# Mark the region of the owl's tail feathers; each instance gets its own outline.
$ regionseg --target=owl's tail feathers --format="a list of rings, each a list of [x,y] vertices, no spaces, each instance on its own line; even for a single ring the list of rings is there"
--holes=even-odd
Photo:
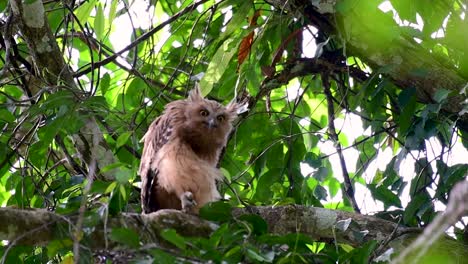
[[[142,177],[141,196],[142,211],[146,214],[159,210],[159,206],[155,197],[152,193],[153,188],[153,184],[157,184],[157,177],[158,171],[154,171],[150,169],[146,171],[146,177]]]

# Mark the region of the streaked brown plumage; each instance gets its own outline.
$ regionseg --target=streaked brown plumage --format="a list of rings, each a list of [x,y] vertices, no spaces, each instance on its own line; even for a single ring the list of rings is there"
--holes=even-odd
[[[144,146],[139,172],[142,180],[141,191],[141,198],[143,213],[149,213],[161,209],[177,209],[196,214],[204,204],[220,199],[220,195],[216,187],[216,180],[222,179],[222,174],[216,167],[222,149],[226,144],[228,135],[232,128],[232,123],[237,115],[240,105],[234,102],[224,106],[214,101],[202,98],[199,88],[194,88],[187,99],[175,101],[166,105],[164,113],[152,123],[143,138]]]

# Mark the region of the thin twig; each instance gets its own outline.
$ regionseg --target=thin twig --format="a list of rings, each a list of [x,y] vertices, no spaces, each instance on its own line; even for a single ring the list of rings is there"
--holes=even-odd
[[[166,26],[170,24],[182,16],[196,9],[200,5],[209,1],[207,0],[201,0],[187,7],[173,16],[168,19],[164,22],[147,32],[142,35],[137,39],[126,47],[112,55],[102,60],[95,63],[89,67],[77,73],[76,73],[74,77],[79,77],[88,73],[94,69],[105,65],[109,63],[114,61],[117,57],[128,51],[149,38],[162,29]]]
[[[93,143],[93,148],[91,151],[91,158],[90,163],[88,169],[87,182],[82,194],[82,198],[75,230],[73,237],[74,243],[73,242],[74,263],[79,263],[79,254],[80,242],[82,235],[81,235],[84,218],[84,214],[86,210],[87,198],[92,186],[95,175],[97,164],[96,156],[97,151],[97,147],[99,144],[100,137],[97,135],[100,135],[100,132],[97,127],[94,127],[95,131],[94,130],[92,135]]]
[[[327,99],[328,109],[328,122],[330,138],[333,141],[339,157],[341,167],[344,180],[344,194],[350,202],[356,213],[360,213],[360,210],[355,199],[354,194],[354,189],[349,174],[347,170],[346,164],[340,143],[338,137],[334,123],[335,119],[335,113],[332,95],[330,90],[330,86],[329,77],[327,73],[322,73],[322,80],[324,87],[324,93]]]

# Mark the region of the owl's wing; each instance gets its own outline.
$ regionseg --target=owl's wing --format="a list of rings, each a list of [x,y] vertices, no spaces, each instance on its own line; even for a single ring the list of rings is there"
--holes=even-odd
[[[162,147],[165,144],[169,141],[173,129],[170,121],[170,117],[167,113],[163,115],[154,120],[150,126],[147,132],[142,139],[144,146],[139,170],[139,174],[141,177],[141,199],[142,209],[144,213],[149,213],[158,210],[160,206],[157,201],[156,194],[152,193],[157,188],[159,172],[154,163],[155,161],[157,153]]]

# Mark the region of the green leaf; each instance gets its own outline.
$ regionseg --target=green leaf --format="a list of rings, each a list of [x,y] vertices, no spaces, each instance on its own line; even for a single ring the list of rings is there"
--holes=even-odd
[[[115,188],[116,184],[115,182],[110,182],[98,180],[94,180],[90,192],[91,193],[104,194],[109,193]],[[113,186],[109,191],[109,188],[112,184]]]
[[[122,211],[125,207],[127,203],[128,198],[127,191],[123,185],[121,184],[117,184],[111,195],[111,196],[109,204],[109,213],[112,215],[116,215]]]
[[[231,205],[225,202],[221,201],[217,201],[217,202],[208,203],[207,205],[203,206],[200,210],[200,217],[212,221],[219,221],[221,222],[230,220],[232,217],[232,209]]]
[[[442,103],[448,96],[450,93],[450,91],[445,89],[438,89],[434,95],[433,99],[438,103]]]
[[[122,184],[128,183],[130,179],[131,179],[134,174],[133,171],[127,168],[121,167],[120,169],[115,172],[115,176],[117,181]]]
[[[260,176],[255,190],[254,199],[261,202],[266,202],[270,201],[273,196],[273,192],[271,190],[272,183],[276,183],[280,181],[283,176],[283,169],[271,169]]]
[[[129,131],[122,133],[117,139],[116,144],[116,148],[119,148],[126,144],[128,140],[133,133],[130,131]]]
[[[335,8],[336,11],[342,14],[345,14],[351,11],[356,5],[356,3],[360,0],[344,0],[336,3]]]
[[[377,241],[373,240],[370,241],[365,243],[362,247],[354,249],[350,254],[352,256],[351,259],[349,263],[361,263],[363,264],[370,263],[370,258],[374,252],[377,246]]]
[[[186,249],[185,238],[181,236],[173,229],[164,229],[166,230],[162,230],[160,234],[162,238],[176,246],[178,248],[182,250],[184,250]]]
[[[11,123],[15,121],[15,117],[9,110],[5,109],[0,109],[0,120],[6,121],[7,123]]]
[[[400,115],[399,120],[400,129],[402,134],[405,134],[408,130],[410,128],[416,107],[416,100],[415,91],[417,91],[413,88],[407,88],[402,91],[398,97],[399,103],[401,107],[401,111]]]
[[[341,188],[341,184],[340,183],[336,178],[332,177],[331,177],[326,181],[324,182],[327,187],[328,187],[330,194],[331,198],[335,197],[337,195]]]
[[[403,20],[407,20],[413,23],[416,23],[416,14],[417,10],[416,8],[415,1],[399,0],[392,0],[390,1],[392,5],[398,13],[399,17]]]
[[[157,263],[164,264],[170,264],[177,263],[177,259],[176,257],[171,255],[160,249],[151,249],[150,252],[153,257],[153,258],[157,260]]]
[[[312,176],[320,182],[322,182],[326,179],[329,174],[329,172],[327,168],[325,167],[320,167]]]
[[[312,152],[308,152],[305,156],[304,162],[306,163],[310,166],[314,168],[318,168],[321,166],[322,162],[322,161],[319,156]]]
[[[117,7],[118,3],[118,0],[112,0],[111,5],[109,12],[109,25],[112,25],[114,20],[116,16]]]
[[[101,3],[98,3],[97,7],[96,14],[94,22],[94,29],[97,36],[97,39],[102,40],[104,36],[104,29],[105,25],[104,14],[103,9]]]
[[[205,73],[203,77],[200,82],[201,91],[203,96],[205,96],[210,93],[214,86],[221,78],[228,66],[237,50],[234,44],[238,43],[238,38],[226,40],[218,49],[211,60]]]
[[[83,24],[87,21],[89,17],[91,12],[95,6],[97,0],[91,0],[87,2],[85,2],[79,7],[75,10],[75,14],[79,22]]]
[[[320,185],[317,185],[314,190],[314,195],[317,199],[322,200],[326,200],[328,196],[326,189]]]
[[[253,233],[257,235],[261,235],[267,233],[268,226],[265,220],[259,216],[255,214],[247,214],[245,215],[241,215],[239,218],[239,220],[245,221],[249,223],[253,226]]]
[[[245,21],[245,17],[249,10],[252,8],[251,1],[243,1],[241,6],[238,8],[237,12],[234,12],[232,17],[228,24],[227,23],[226,30],[219,36],[218,36],[217,40],[224,41],[235,32],[235,31],[240,29],[242,25],[246,23]],[[215,41],[215,46],[217,46],[217,44]]]
[[[100,84],[99,85],[101,92],[102,95],[104,96],[107,92],[110,86],[110,75],[107,73],[105,73],[100,80]]]
[[[386,209],[387,208],[391,206],[401,207],[401,202],[398,196],[384,186],[378,186],[377,188],[375,184],[370,184],[366,185],[368,186],[374,198],[383,202]]]
[[[260,252],[258,249],[253,247],[254,246],[250,246],[246,249],[246,253],[247,257],[254,261],[257,261],[270,263],[273,261],[274,257],[274,252],[272,251],[265,253]]]
[[[8,3],[8,1],[0,1],[0,12],[4,12],[5,9]]]
[[[109,238],[114,241],[128,246],[132,248],[138,248],[140,245],[139,241],[140,239],[138,235],[135,231],[132,230],[127,228],[113,228],[111,231]]]
[[[417,214],[422,207],[424,207],[425,204],[430,203],[431,203],[431,197],[425,193],[421,193],[413,197],[406,207],[403,217],[403,220],[404,224],[410,225],[415,223],[416,218]]]

